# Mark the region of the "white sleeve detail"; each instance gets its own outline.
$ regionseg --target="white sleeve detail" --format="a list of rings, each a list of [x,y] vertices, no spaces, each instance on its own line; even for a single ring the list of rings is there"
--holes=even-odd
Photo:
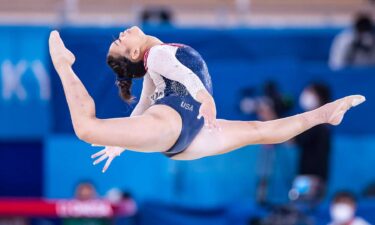
[[[152,104],[150,99],[149,96],[151,96],[155,90],[155,86],[153,82],[148,73],[147,72],[143,79],[142,92],[138,103],[132,112],[130,116],[134,116],[141,115],[145,110],[149,108],[151,104]]]
[[[158,46],[151,48],[147,60],[148,69],[161,75],[168,79],[176,81],[180,83],[185,86],[193,98],[197,101],[197,93],[201,90],[205,90],[205,87],[197,75],[191,70],[180,62],[175,56],[175,51],[171,51],[171,46]]]

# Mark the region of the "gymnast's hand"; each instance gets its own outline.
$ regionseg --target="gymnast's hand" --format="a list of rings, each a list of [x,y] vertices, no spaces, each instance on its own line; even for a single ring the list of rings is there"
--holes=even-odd
[[[50,33],[49,42],[49,49],[52,61],[54,66],[57,71],[58,73],[60,69],[72,66],[75,60],[75,57],[73,53],[66,48],[58,32],[55,30]]]
[[[92,155],[91,158],[93,159],[97,158],[93,163],[93,165],[95,165],[106,159],[107,159],[102,171],[103,173],[107,170],[111,163],[113,159],[121,154],[125,149],[121,147],[108,146],[104,146],[103,145],[104,149]],[[93,144],[92,146],[99,146],[94,144]]]
[[[209,130],[216,129],[220,129],[217,124],[216,119],[216,106],[214,100],[210,94],[207,94],[209,93],[205,91],[205,92],[198,93],[198,98],[200,99],[201,105],[199,111],[198,119],[204,118],[205,125]]]

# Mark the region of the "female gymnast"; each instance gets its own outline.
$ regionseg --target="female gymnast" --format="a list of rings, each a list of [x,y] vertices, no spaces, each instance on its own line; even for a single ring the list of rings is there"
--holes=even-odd
[[[191,160],[214,155],[226,153],[247,145],[258,144],[274,144],[286,141],[314,126],[325,123],[337,125],[341,122],[346,111],[351,108],[365,101],[364,96],[358,95],[348,96],[327,104],[312,111],[281,119],[263,122],[257,121],[235,121],[216,119],[216,111],[215,102],[212,96],[212,89],[211,80],[205,62],[195,50],[185,45],[177,44],[165,44],[155,37],[146,35],[137,27],[132,27],[120,33],[118,39],[111,44],[106,61],[117,75],[117,84],[123,99],[129,102],[133,99],[130,92],[132,79],[143,77],[143,87],[139,101],[129,117],[123,118],[101,119],[96,118],[94,101],[72,69],[75,57],[65,46],[57,31],[52,31],[49,40],[49,48],[53,64],[61,80],[68,104],[75,133],[79,139],[92,144],[106,147],[91,157],[97,158],[93,165],[107,159],[103,172],[105,172],[114,158],[126,149],[141,152],[160,152],[176,160]]]

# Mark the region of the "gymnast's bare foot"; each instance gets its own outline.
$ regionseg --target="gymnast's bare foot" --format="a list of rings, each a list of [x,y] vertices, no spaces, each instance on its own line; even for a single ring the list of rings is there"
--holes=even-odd
[[[57,71],[60,69],[72,66],[75,60],[75,57],[72,52],[67,49],[64,44],[58,32],[53,30],[50,34],[49,41],[49,49],[52,61],[54,66]]]
[[[337,100],[333,102],[327,104],[321,107],[323,111],[324,119],[325,117],[326,122],[332,125],[339,125],[343,119],[344,115],[349,109],[358,105],[362,103],[366,100],[364,96],[360,95],[352,95]]]

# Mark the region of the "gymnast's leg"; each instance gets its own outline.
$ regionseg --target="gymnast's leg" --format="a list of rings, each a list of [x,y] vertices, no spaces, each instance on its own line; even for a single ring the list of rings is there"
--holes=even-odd
[[[145,152],[158,151],[164,151],[170,148],[175,142],[180,134],[182,121],[178,113],[174,110],[166,106],[160,105],[154,106],[150,108],[142,115],[129,118],[103,119],[96,118],[95,111],[95,105],[93,100],[71,67],[75,59],[74,55],[65,47],[58,33],[55,31],[51,33],[49,41],[50,53],[55,68],[58,73],[62,83],[69,108],[75,133],[82,140],[87,142],[105,146],[119,146],[132,150]]]
[[[189,147],[183,152],[173,157],[173,159],[182,160],[186,160],[195,159],[208,156],[226,153],[247,145],[256,144],[275,144],[284,142],[309,129],[319,124],[328,123],[334,125],[338,125],[341,121],[346,111],[351,108],[365,101],[365,97],[358,95],[353,95],[334,101],[312,111],[281,119],[263,122],[257,121],[240,121],[218,120],[218,124],[222,130],[220,131],[210,131],[204,127]]]

